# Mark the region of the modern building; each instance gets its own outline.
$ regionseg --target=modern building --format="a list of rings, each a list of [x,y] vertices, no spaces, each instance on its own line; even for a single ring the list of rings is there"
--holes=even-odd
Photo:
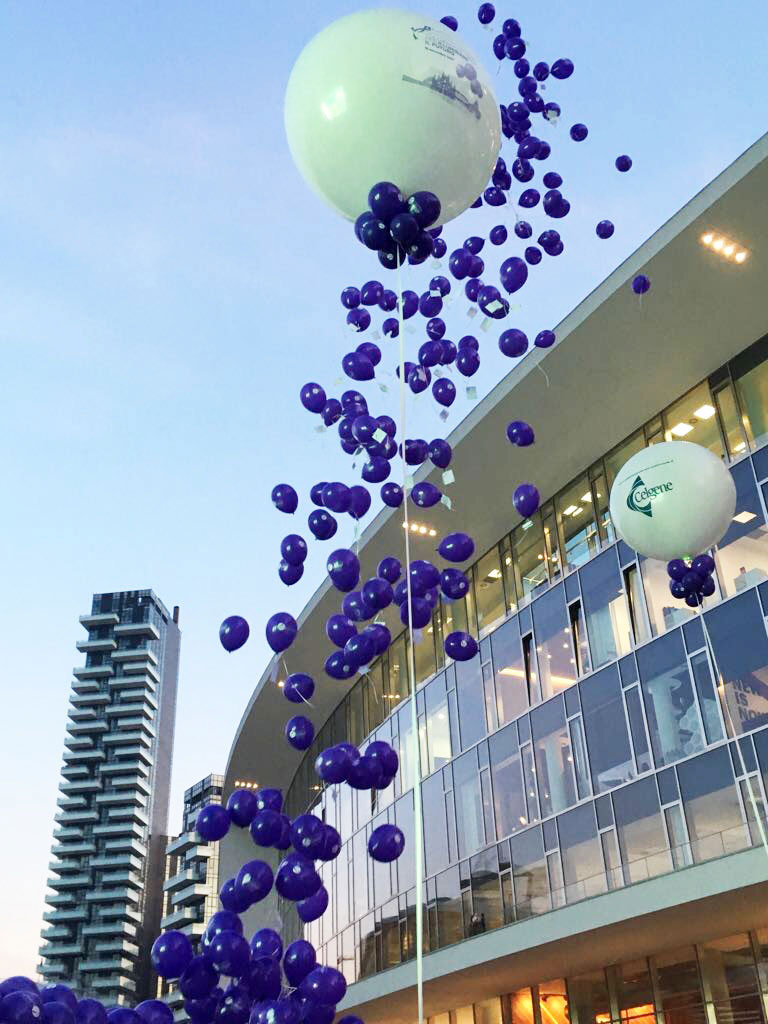
[[[201,841],[195,830],[196,817],[201,808],[212,803],[221,803],[224,779],[222,775],[211,774],[185,791],[181,833],[168,842],[165,853],[165,878],[163,884],[163,915],[160,924],[161,930],[177,930],[189,935],[196,947],[204,930],[206,921],[218,908],[218,844]],[[172,1008],[177,1021],[187,1020],[181,995],[174,983],[158,978],[157,997],[165,999]]]
[[[131,1004],[149,996],[151,981],[150,948],[160,926],[169,793],[176,707],[180,637],[177,606],[171,615],[151,589],[95,594],[90,613],[79,618],[88,635],[76,647],[87,656],[85,665],[74,670],[55,832],[43,937],[41,974],[46,982],[65,982],[83,996],[94,996],[109,1004]]]
[[[317,685],[310,710],[317,740],[303,756],[274,738],[290,714],[271,664],[257,684],[234,739],[225,778],[225,799],[238,778],[285,789],[289,814],[311,810],[338,828],[345,843],[338,859],[321,867],[330,909],[304,931],[325,963],[341,967],[350,985],[341,1009],[374,1024],[414,1024],[416,1009],[416,903],[422,902],[425,1012],[434,1024],[761,1024],[768,1020],[768,852],[764,846],[768,745],[768,146],[766,135],[682,209],[557,327],[557,345],[528,353],[454,431],[451,496],[460,516],[441,504],[419,513],[411,539],[412,558],[435,558],[436,535],[465,528],[477,543],[468,598],[437,606],[430,626],[414,637],[421,778],[416,779],[405,635],[395,614],[388,617],[396,641],[365,674],[343,684],[324,676],[326,618],[339,609],[339,594],[325,580],[301,615],[290,666],[314,675]],[[701,614],[670,598],[665,564],[640,556],[616,538],[608,510],[609,489],[626,459],[646,445],[678,437],[704,445],[724,460],[736,484],[738,503],[732,523],[715,551],[717,588]],[[379,793],[322,785],[312,769],[318,751],[345,738],[362,746],[375,736],[399,748],[401,769],[395,785]],[[401,513],[381,510],[359,540],[364,579],[385,555],[404,556]],[[366,857],[367,836],[383,821],[395,822],[406,835],[406,852],[391,866]],[[219,846],[222,881],[254,852],[247,831],[233,829]],[[480,638],[480,656],[467,663],[445,662],[442,638],[459,627]],[[414,783],[422,790],[425,886],[420,894],[414,887]],[[535,481],[543,498],[539,513],[522,522],[513,509],[512,490],[522,479]],[[515,418],[534,424],[537,444],[524,450],[506,443],[505,425]],[[651,277],[652,291],[639,300],[629,285],[640,271]],[[252,927],[275,909],[264,902],[249,912]],[[281,907],[288,929],[298,929],[293,909]],[[415,477],[442,479],[427,465]]]

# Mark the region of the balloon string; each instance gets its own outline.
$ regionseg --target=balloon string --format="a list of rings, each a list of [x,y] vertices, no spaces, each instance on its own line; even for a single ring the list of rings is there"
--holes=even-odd
[[[748,774],[746,764],[728,702],[724,677],[719,667],[703,611],[700,603],[700,620],[702,624],[707,647],[710,656],[718,679],[718,690],[722,695],[721,706],[723,707],[727,725],[731,734],[735,739],[735,746],[738,753],[738,758],[741,771],[746,781],[753,813],[765,853],[768,858],[768,839],[766,835],[765,824],[760,813],[757,798],[754,791],[754,779]]]
[[[403,486],[403,525],[405,536],[406,599],[408,624],[407,665],[410,686],[411,708],[412,754],[414,778],[414,839],[416,906],[416,963],[417,985],[417,1024],[424,1024],[423,975],[423,859],[421,765],[416,698],[416,685],[410,565],[410,530],[407,487],[408,469],[405,457],[406,406],[405,355],[402,275],[401,263],[398,259],[397,269],[400,381],[400,437]]]
[[[546,387],[549,388],[550,386],[550,381],[548,376],[546,372],[543,368],[539,362],[536,365],[543,375],[545,379],[546,383]]]

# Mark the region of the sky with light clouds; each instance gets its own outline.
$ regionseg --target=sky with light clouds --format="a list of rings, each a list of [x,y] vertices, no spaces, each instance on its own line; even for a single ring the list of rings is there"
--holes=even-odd
[[[167,0],[162,4],[6,0],[0,7],[0,421],[4,497],[0,511],[3,586],[0,639],[4,680],[0,868],[0,976],[35,971],[72,666],[79,663],[77,615],[89,610],[92,591],[152,587],[168,606],[181,605],[182,654],[170,827],[178,827],[183,789],[211,771],[222,771],[239,717],[267,659],[261,624],[278,607],[297,613],[322,577],[323,551],[312,552],[302,582],[287,593],[276,577],[277,549],[287,524],[268,504],[272,485],[285,478],[304,491],[318,478],[345,479],[349,472],[330,436],[317,434],[296,398],[305,379],[333,382],[348,341],[337,296],[344,285],[382,276],[377,263],[355,243],[350,228],[308,191],[292,164],[283,132],[282,104],[288,73],[303,44],[330,20],[359,6],[352,3]],[[558,91],[564,120],[547,135],[574,208],[563,230],[567,253],[545,265],[523,293],[518,325],[533,333],[556,322],[677,209],[765,131],[764,9],[754,0],[726,9],[711,2],[567,3],[558,0],[523,12],[498,5],[499,18],[516,15],[536,60],[570,55],[578,70]],[[426,0],[419,10],[434,17],[453,12],[491,68],[500,101],[511,101],[516,86],[509,63],[500,76],[470,2],[448,9]],[[233,611],[249,617],[254,637],[237,658],[224,656],[217,639],[218,623]],[[481,340],[480,396],[509,369],[490,336]],[[446,231],[449,248],[511,215],[481,213]],[[596,241],[593,224],[606,216],[617,224],[610,243]],[[578,147],[566,138],[572,121],[587,122],[591,136]],[[634,156],[632,174],[617,175],[612,160],[621,151]],[[472,407],[463,397],[452,409],[450,428]]]

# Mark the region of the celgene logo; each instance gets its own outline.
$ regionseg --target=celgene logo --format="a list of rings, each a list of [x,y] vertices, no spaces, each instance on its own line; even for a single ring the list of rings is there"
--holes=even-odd
[[[670,481],[656,486],[646,487],[641,477],[638,475],[633,483],[627,498],[627,505],[630,510],[652,517],[652,501],[661,494],[672,490],[674,484]]]

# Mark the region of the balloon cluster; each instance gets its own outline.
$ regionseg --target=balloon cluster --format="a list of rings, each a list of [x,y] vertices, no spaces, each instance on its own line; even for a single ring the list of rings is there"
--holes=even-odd
[[[23,976],[13,976],[0,982],[0,1019],[7,1024],[173,1024],[173,1012],[163,1000],[151,999],[141,1002],[133,1009],[123,1006],[107,1008],[99,1000],[92,998],[79,999],[72,989],[65,984],[55,983],[40,986],[33,980]]]
[[[713,577],[715,566],[714,558],[707,554],[700,554],[688,562],[682,559],[673,559],[667,565],[667,572],[670,579],[669,587],[671,595],[678,599],[684,599],[687,605],[694,608],[702,606],[703,598],[711,596],[715,593],[715,583]]]
[[[362,213],[355,221],[354,229],[357,239],[367,248],[378,252],[379,261],[385,268],[394,269],[407,261],[413,265],[421,264],[433,253],[433,241],[439,236],[440,231],[432,232],[428,230],[440,217],[441,205],[437,196],[429,191],[418,191],[406,198],[394,182],[380,181],[371,188],[368,195],[369,210]],[[466,70],[459,69],[459,74],[467,74]]]

